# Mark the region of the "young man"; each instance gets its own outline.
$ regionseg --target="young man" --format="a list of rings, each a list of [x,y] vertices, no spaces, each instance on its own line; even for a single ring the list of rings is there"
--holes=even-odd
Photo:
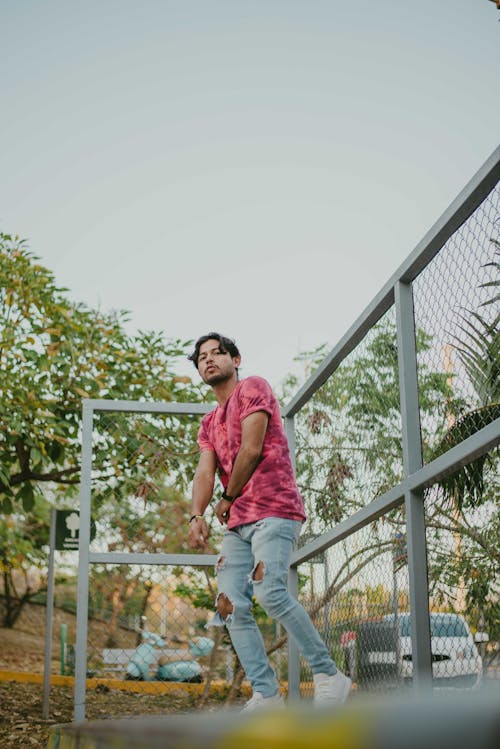
[[[212,387],[218,403],[216,409],[203,418],[199,432],[200,459],[194,476],[189,537],[190,548],[204,548],[208,531],[203,515],[212,498],[217,470],[224,489],[215,506],[215,515],[226,528],[217,567],[218,593],[213,625],[226,626],[254,694],[245,707],[245,712],[281,704],[276,676],[269,663],[261,634],[251,612],[253,594],[269,616],[280,621],[310,664],[314,677],[315,705],[342,704],[349,694],[351,681],[338,670],[304,608],[287,591],[287,580],[290,556],[300,534],[301,525],[305,518],[302,500],[297,487],[277,401],[266,381],[256,376],[239,380],[238,373],[241,357],[235,342],[215,332],[200,337],[190,358],[204,382]]]

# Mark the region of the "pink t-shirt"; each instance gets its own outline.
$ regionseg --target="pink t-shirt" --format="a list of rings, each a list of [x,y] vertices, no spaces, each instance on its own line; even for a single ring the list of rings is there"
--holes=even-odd
[[[304,521],[305,517],[303,502],[297,487],[286,438],[282,423],[279,405],[268,382],[259,377],[252,376],[240,381],[224,405],[203,417],[198,436],[198,442],[201,451],[215,451],[222,486],[227,487],[232,468],[241,444],[241,422],[253,412],[265,411],[270,417],[264,441],[261,459],[248,482],[231,506],[228,528],[232,528],[268,517],[277,517]]]

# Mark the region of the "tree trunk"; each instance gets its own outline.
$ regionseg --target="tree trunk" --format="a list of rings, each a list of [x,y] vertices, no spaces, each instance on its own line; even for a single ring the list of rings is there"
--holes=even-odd
[[[3,576],[4,584],[4,609],[2,617],[2,626],[6,628],[13,628],[22,611],[23,607],[30,599],[35,592],[28,587],[21,597],[17,592],[12,577],[12,570],[4,570]]]
[[[220,651],[219,650],[220,645],[224,636],[224,629],[220,627],[216,631],[213,649],[211,651],[208,669],[204,689],[197,707],[201,708],[204,706],[210,694],[210,688],[213,678],[218,655]]]
[[[131,580],[127,586],[127,578],[122,578],[115,586],[112,595],[112,614],[108,624],[108,632],[106,646],[112,648],[117,646],[116,634],[119,626],[119,616],[122,612],[126,603],[134,591],[137,585],[137,580]]]

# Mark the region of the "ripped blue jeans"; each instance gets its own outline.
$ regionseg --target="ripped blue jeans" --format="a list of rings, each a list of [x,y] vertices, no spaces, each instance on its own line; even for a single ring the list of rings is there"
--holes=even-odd
[[[336,666],[307,613],[298,601],[289,594],[287,584],[290,556],[300,534],[301,522],[274,517],[270,517],[237,527],[225,532],[217,565],[218,592],[215,616],[210,624],[216,626],[226,625],[234,647],[254,692],[260,692],[265,697],[273,696],[278,690],[278,683],[267,657],[263,638],[251,612],[253,594],[269,616],[279,621],[283,625],[303,656],[308,660],[313,673],[336,674]]]

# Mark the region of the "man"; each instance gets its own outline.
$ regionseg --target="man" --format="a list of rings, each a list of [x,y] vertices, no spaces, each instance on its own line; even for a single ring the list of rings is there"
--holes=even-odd
[[[194,476],[189,537],[190,548],[205,548],[208,531],[203,515],[212,498],[216,471],[218,471],[224,490],[215,507],[216,517],[226,528],[217,565],[218,594],[213,625],[226,627],[254,694],[243,710],[249,711],[281,704],[277,679],[267,657],[263,639],[251,612],[253,594],[268,614],[283,625],[309,663],[314,677],[315,705],[340,704],[348,697],[351,681],[339,671],[305,610],[286,590],[290,556],[300,534],[301,525],[305,518],[302,500],[297,487],[277,401],[266,381],[256,376],[239,380],[238,373],[241,357],[234,341],[213,332],[199,338],[190,357],[204,382],[212,387],[218,403],[217,408],[203,418],[199,432],[200,459]]]

